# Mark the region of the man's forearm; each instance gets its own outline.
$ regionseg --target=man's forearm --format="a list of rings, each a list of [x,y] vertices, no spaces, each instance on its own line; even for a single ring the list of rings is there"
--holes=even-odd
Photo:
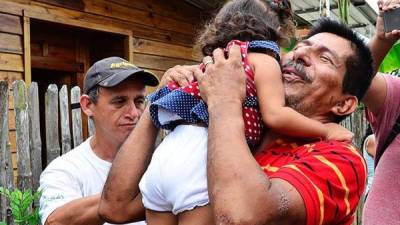
[[[376,35],[372,37],[369,42],[368,45],[371,51],[374,61],[374,75],[376,74],[378,70],[380,65],[384,59],[386,55],[389,51],[395,42],[393,39],[393,41],[383,40]]]
[[[81,224],[90,225],[96,225],[103,224],[103,222],[97,213],[100,200],[100,194],[94,196],[86,197],[74,200],[58,208],[52,213],[48,217],[46,221],[45,225],[83,225]]]
[[[102,198],[99,209],[99,214],[107,221],[115,223],[123,223],[128,221],[139,220],[143,218],[144,214],[144,209],[141,203],[141,198],[138,185],[141,178],[148,166],[154,149],[154,144],[158,131],[154,126],[151,121],[148,109],[146,109],[136,127],[129,136],[120,149],[113,162],[110,172],[103,190]]]
[[[254,159],[246,142],[244,132],[244,123],[242,117],[242,111],[240,103],[235,106],[230,106],[219,104],[215,107],[209,105],[210,119],[208,146],[208,184],[211,205],[213,206],[216,224],[234,224],[239,221],[246,222],[250,224],[262,224],[259,219],[265,222],[260,215],[265,215],[265,209],[258,202],[266,199],[269,184],[269,180],[262,171]],[[242,221],[247,219],[250,221]]]

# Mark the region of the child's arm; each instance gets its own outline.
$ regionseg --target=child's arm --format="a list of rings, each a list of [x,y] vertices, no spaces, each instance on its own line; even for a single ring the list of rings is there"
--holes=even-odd
[[[257,53],[251,53],[249,56],[249,61],[253,68],[258,99],[263,120],[266,125],[273,130],[286,135],[297,137],[321,137],[329,139],[342,140],[351,140],[353,135],[350,131],[337,124],[324,124],[316,120],[311,119],[301,114],[289,107],[285,106],[284,88],[282,80],[281,70],[278,62],[272,57],[265,54]]]

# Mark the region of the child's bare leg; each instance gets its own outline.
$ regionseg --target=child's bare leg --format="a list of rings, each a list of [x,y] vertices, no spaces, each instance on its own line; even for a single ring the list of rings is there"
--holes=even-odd
[[[214,224],[212,210],[210,205],[205,205],[207,206],[197,207],[192,210],[186,211],[185,211],[179,214],[179,225],[209,225]]]
[[[176,216],[170,212],[162,212],[146,209],[146,221],[147,225],[178,225],[178,216]]]

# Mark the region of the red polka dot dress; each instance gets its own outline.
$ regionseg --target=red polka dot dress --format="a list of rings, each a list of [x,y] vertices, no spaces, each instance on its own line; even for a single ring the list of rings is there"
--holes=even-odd
[[[178,125],[184,123],[202,123],[208,125],[208,113],[206,104],[202,101],[197,81],[193,81],[188,86],[180,87],[177,83],[173,82],[149,96],[149,99],[151,103],[150,108],[151,118],[156,126],[165,129],[172,130]],[[253,50],[267,50],[272,52],[279,57],[279,48],[275,42],[267,41],[259,41],[245,42],[234,40],[227,45],[226,52],[234,44],[240,46],[242,55],[242,61],[246,76],[246,97],[243,106],[243,117],[245,125],[245,134],[248,144],[252,147],[258,145],[261,140],[263,128],[263,123],[258,104],[254,79],[254,74],[248,60],[248,52]]]

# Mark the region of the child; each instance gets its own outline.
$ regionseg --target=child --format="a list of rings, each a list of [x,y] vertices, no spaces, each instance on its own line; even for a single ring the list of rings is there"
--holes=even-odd
[[[203,54],[207,56],[212,55],[212,51],[217,48],[224,48],[228,49],[234,44],[241,47],[243,65],[247,78],[246,97],[243,108],[243,118],[245,122],[245,131],[247,142],[253,150],[261,141],[264,122],[268,128],[288,135],[298,137],[320,137],[331,139],[336,136],[340,139],[351,139],[348,131],[336,124],[326,125],[308,118],[285,106],[284,90],[279,62],[279,49],[277,42],[294,35],[295,28],[289,0],[233,0],[226,3],[211,22],[205,29],[199,39]],[[196,81],[188,86],[180,87],[176,83],[172,83],[153,94],[150,98],[151,103],[150,110],[153,121],[156,126],[172,131],[155,151],[151,162],[140,183],[140,187],[146,212],[147,224],[213,224],[208,198],[206,170],[207,154],[207,134],[208,118],[207,107],[201,98]]]

